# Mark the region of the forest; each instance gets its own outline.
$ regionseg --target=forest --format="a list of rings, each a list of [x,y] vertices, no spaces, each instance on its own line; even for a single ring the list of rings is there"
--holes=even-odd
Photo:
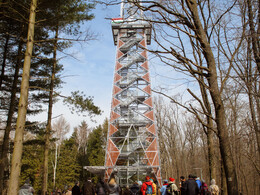
[[[201,177],[208,183],[211,179],[215,179],[223,194],[252,194],[256,195],[260,193],[260,64],[260,0],[232,0],[228,1],[214,0],[124,0],[137,10],[141,10],[145,19],[153,26],[152,35],[153,45],[147,49],[151,58],[156,59],[160,66],[173,70],[160,76],[166,84],[153,88],[155,115],[159,140],[162,178],[174,177],[178,180],[182,174],[186,177],[191,173]],[[95,105],[93,97],[80,91],[71,91],[71,96],[65,96],[58,91],[63,84],[62,73],[64,69],[58,55],[78,42],[85,43],[95,38],[89,31],[80,32],[79,27],[96,17],[91,13],[97,4],[110,7],[120,5],[121,0],[90,1],[86,0],[0,0],[0,7],[0,61],[1,65],[0,90],[0,120],[1,140],[0,163],[0,194],[17,194],[20,186],[29,178],[37,194],[48,194],[55,188],[62,188],[66,185],[72,185],[76,180],[85,181],[88,176],[95,177],[85,170],[82,166],[97,165],[104,165],[107,132],[109,124],[108,119],[91,129],[85,120],[75,127],[71,136],[67,137],[70,127],[69,121],[62,117],[53,118],[53,105],[58,101],[62,101],[75,113],[87,113],[87,117],[91,118],[102,113],[102,109]],[[46,111],[47,117],[44,123],[29,120],[29,117]],[[181,78],[177,88],[168,82],[175,79],[173,72],[177,72]],[[47,110],[42,107],[47,106]]]

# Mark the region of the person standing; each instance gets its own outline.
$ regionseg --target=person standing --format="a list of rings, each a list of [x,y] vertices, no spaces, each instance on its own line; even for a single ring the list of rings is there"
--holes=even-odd
[[[201,186],[200,193],[202,195],[208,195],[209,193],[208,187],[206,183],[205,184],[205,180],[201,180],[202,184]]]
[[[182,176],[180,178],[180,195],[185,195],[185,191],[184,186],[185,178],[186,177]]]
[[[81,195],[80,186],[79,188],[80,182],[78,181],[76,181],[74,187],[72,189],[72,195]]]
[[[211,181],[211,185],[209,187],[209,191],[211,194],[212,195],[219,195],[219,188],[216,184],[216,183],[215,179],[212,179]]]
[[[159,185],[157,180],[154,181],[156,188],[156,195],[160,195],[160,185]]]
[[[154,179],[150,179],[150,180],[152,183],[153,190],[152,195],[156,195],[157,193],[157,187],[153,180]]]
[[[31,180],[27,179],[24,184],[23,187],[22,185],[19,191],[19,195],[33,195],[34,191],[33,187],[30,185],[30,181]]]
[[[91,178],[89,177],[85,183],[84,184],[82,188],[82,194],[85,195],[95,195],[95,188],[93,183],[92,182]]]
[[[175,179],[170,177],[169,180],[168,186],[166,188],[166,194],[177,195],[178,193],[178,188],[175,183]]]
[[[161,189],[160,188],[161,195],[166,195],[166,188],[168,184],[168,180],[164,180],[163,183],[163,185]]]
[[[194,180],[192,175],[189,175],[189,177],[187,181],[183,183],[185,184],[184,185],[183,188],[184,186],[185,195],[198,195],[199,193],[198,185],[197,184],[195,180]]]
[[[108,184],[108,189],[109,195],[119,195],[121,191],[120,186],[116,183],[115,178],[111,178]]]
[[[145,179],[146,179],[145,183],[144,181],[141,188],[141,191],[142,195],[152,195],[152,194],[154,190],[152,184],[151,180],[150,182],[150,177],[148,176],[147,175]]]
[[[65,195],[72,195],[72,186],[68,186],[68,190]]]
[[[140,187],[138,183],[139,182],[135,182],[130,188],[130,190],[132,195],[140,195]]]
[[[195,180],[197,184],[199,189],[199,194],[201,189],[202,183],[203,182],[201,182],[199,177],[194,176],[195,178]]]
[[[107,193],[107,187],[103,179],[101,178],[99,178],[99,180],[96,186],[96,194],[99,195],[106,195]]]

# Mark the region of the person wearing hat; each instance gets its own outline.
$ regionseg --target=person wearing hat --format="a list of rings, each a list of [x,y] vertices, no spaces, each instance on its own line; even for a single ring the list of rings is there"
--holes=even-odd
[[[201,189],[202,183],[200,180],[200,178],[195,176],[195,180],[197,184],[199,189]]]
[[[172,195],[178,194],[178,188],[175,183],[175,179],[170,177],[169,180],[168,187],[166,187],[167,193],[169,193],[169,190],[168,190],[170,187],[170,193],[171,191]]]
[[[30,185],[30,179],[28,178],[25,182],[23,186],[22,185],[19,191],[19,195],[33,195],[34,191],[33,187]]]
[[[152,195],[152,194],[154,191],[153,187],[153,183],[150,181],[150,177],[148,176],[147,175],[145,179],[146,179],[145,183],[144,181],[141,188],[141,191],[142,195]]]
[[[163,183],[163,185],[161,189],[160,188],[161,195],[166,195],[166,188],[168,184],[168,180],[164,180]]]
[[[153,180],[154,179],[150,179],[150,180],[152,183],[153,191],[152,195],[156,195],[157,189],[157,187]]]

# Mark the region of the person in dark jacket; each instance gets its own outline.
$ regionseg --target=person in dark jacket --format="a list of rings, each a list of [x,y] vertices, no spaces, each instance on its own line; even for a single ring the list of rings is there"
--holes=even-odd
[[[88,178],[88,179],[84,184],[82,188],[82,191],[83,195],[95,195],[95,187],[93,183],[92,182],[91,178]]]
[[[75,185],[72,189],[72,195],[81,195],[81,193],[79,185],[80,184],[78,180],[77,182],[76,180]]]
[[[140,195],[140,187],[138,183],[139,182],[137,182],[133,183],[133,184],[130,188],[131,194],[134,195]]]
[[[192,175],[189,175],[189,179],[188,180],[184,182],[184,187],[185,195],[198,195],[199,193],[199,189],[197,184],[195,180],[194,180]]]
[[[184,186],[185,178],[186,177],[182,176],[180,178],[180,195],[186,195],[185,192]]]
[[[107,186],[103,179],[101,178],[99,178],[99,180],[96,186],[96,194],[99,195],[106,195],[108,190],[107,187]]]

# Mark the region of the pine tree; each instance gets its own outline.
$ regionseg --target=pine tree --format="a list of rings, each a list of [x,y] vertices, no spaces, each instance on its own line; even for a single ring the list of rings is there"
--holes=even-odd
[[[34,139],[29,139],[25,141],[23,149],[22,161],[21,172],[20,181],[20,185],[24,184],[24,183],[26,179],[30,179],[30,183],[33,187],[36,193],[38,193],[41,189],[42,180],[41,175],[42,170],[43,154],[44,138],[43,140],[44,126],[42,125],[38,127],[39,132]]]
[[[59,33],[63,31],[71,33],[71,32],[76,33],[77,31],[75,26],[81,22],[92,19],[94,15],[89,15],[89,10],[93,8],[92,4],[89,4],[85,2],[78,0],[74,1],[69,0],[65,1],[56,1],[56,6],[52,7],[54,9],[49,13],[52,13],[55,19],[53,21],[53,25],[50,29],[54,31],[55,35],[53,45],[53,55],[52,70],[50,86],[49,91],[49,99],[48,116],[46,130],[45,142],[44,159],[44,163],[42,193],[43,195],[46,194],[47,189],[48,167],[48,161],[50,142],[51,125],[52,113],[53,102],[54,84],[56,76],[57,57],[58,41]]]
[[[87,148],[87,157],[88,161],[87,162],[89,166],[102,166],[104,165],[105,155],[106,139],[106,135],[108,126],[108,122],[107,118],[101,127],[101,125],[94,129],[90,134],[88,139]]]
[[[54,89],[60,86],[61,81],[57,74],[62,70],[62,65],[59,64],[56,56],[56,50],[61,50],[71,45],[71,43],[59,41],[58,36],[60,32],[75,36],[80,34],[78,28],[81,22],[92,19],[93,15],[88,12],[94,8],[94,4],[88,3],[87,1],[75,0],[55,1],[41,0],[38,5],[36,26],[35,31],[35,41],[28,40],[35,43],[30,55],[30,67],[28,73],[34,78],[29,80],[30,91],[35,91],[28,94],[28,86],[27,89],[27,96],[23,106],[26,114],[38,113],[42,111],[42,104],[49,103],[49,117],[46,134],[47,145],[49,145],[48,137],[51,131],[51,120],[52,104],[56,101],[53,97]],[[25,46],[21,40],[25,40],[23,33],[28,27],[27,15],[29,14],[25,6],[29,6],[30,0],[19,0],[15,1],[9,0],[1,1],[1,11],[0,15],[1,25],[0,35],[2,39],[0,43],[4,46],[3,52],[1,75],[1,92],[2,100],[1,109],[9,112],[7,122],[4,141],[1,158],[5,158],[7,156],[9,141],[9,136],[18,106],[17,95],[19,98],[20,82],[19,75],[22,59],[21,55]],[[99,108],[95,107],[91,98],[81,99],[87,106],[80,111],[87,111],[91,114],[101,114]],[[1,160],[0,183],[0,191],[2,188],[4,171],[8,164],[5,160]],[[48,161],[48,152],[46,156],[44,173],[47,173]],[[19,141],[23,135],[19,134],[24,131],[25,126],[22,124],[22,131],[16,133],[20,136]],[[50,40],[50,32],[56,32],[56,36]],[[17,63],[13,63],[12,57],[17,56],[18,53]],[[27,101],[30,101],[31,111],[27,107]],[[43,189],[46,189],[46,185],[47,181],[43,181]],[[53,58],[48,59],[53,50]],[[10,67],[15,67],[15,74]],[[14,11],[18,15],[13,14],[10,10]],[[78,100],[74,105],[79,106]],[[33,130],[33,128],[28,128],[25,130]],[[21,146],[19,151],[23,150]],[[48,74],[52,71],[52,75]],[[67,101],[71,101],[70,97]],[[23,112],[23,119],[25,117]],[[9,9],[3,9],[7,7]]]
[[[81,168],[78,161],[78,152],[77,147],[76,140],[74,136],[73,136],[69,139],[64,141],[64,143],[61,148],[61,151],[60,156],[58,160],[57,172],[56,183],[56,187],[61,188],[63,188],[65,184],[66,185],[70,185],[72,186],[75,181],[80,179],[79,178]]]
[[[9,41],[6,48],[4,48],[3,53],[4,58],[1,58],[2,62],[1,77],[1,86],[0,90],[1,94],[1,107],[2,119],[5,123],[5,129],[4,138],[1,150],[0,165],[0,192],[7,186],[3,186],[8,178],[9,169],[8,158],[10,133],[13,128],[16,118],[18,103],[21,79],[21,74],[22,60],[24,56],[25,45],[24,41],[26,36],[26,28],[28,28],[28,22],[24,19],[28,17],[28,11],[27,7],[28,1],[17,0],[17,1],[6,0],[3,9],[1,20],[1,24],[4,28],[0,30],[0,37],[10,36]],[[48,67],[51,61],[45,57],[50,54],[50,43],[40,44],[34,45],[32,53],[30,73],[31,77],[29,81],[30,89],[28,96],[28,100],[30,103],[30,109],[27,108],[27,115],[34,114],[42,112],[42,105],[48,96],[46,92],[39,92],[39,88],[44,89],[48,84],[46,81],[46,77],[50,71]],[[43,28],[37,25],[35,29],[35,39],[40,40],[48,38],[48,32]],[[31,122],[27,121],[25,124],[31,126],[25,130],[33,131],[34,127]],[[60,85],[60,79],[56,78],[55,86]],[[57,67],[57,72],[62,70],[60,64]],[[8,55],[5,54],[7,50]]]
[[[24,62],[23,73],[21,88],[21,96],[19,102],[18,117],[16,125],[16,132],[15,137],[14,150],[12,158],[12,163],[10,179],[8,190],[8,194],[17,194],[18,192],[18,184],[21,167],[21,161],[23,142],[23,135],[26,116],[28,100],[29,80],[31,60],[33,46],[35,18],[36,14],[37,0],[32,0],[31,4],[29,21],[27,41],[27,45],[26,50]]]

